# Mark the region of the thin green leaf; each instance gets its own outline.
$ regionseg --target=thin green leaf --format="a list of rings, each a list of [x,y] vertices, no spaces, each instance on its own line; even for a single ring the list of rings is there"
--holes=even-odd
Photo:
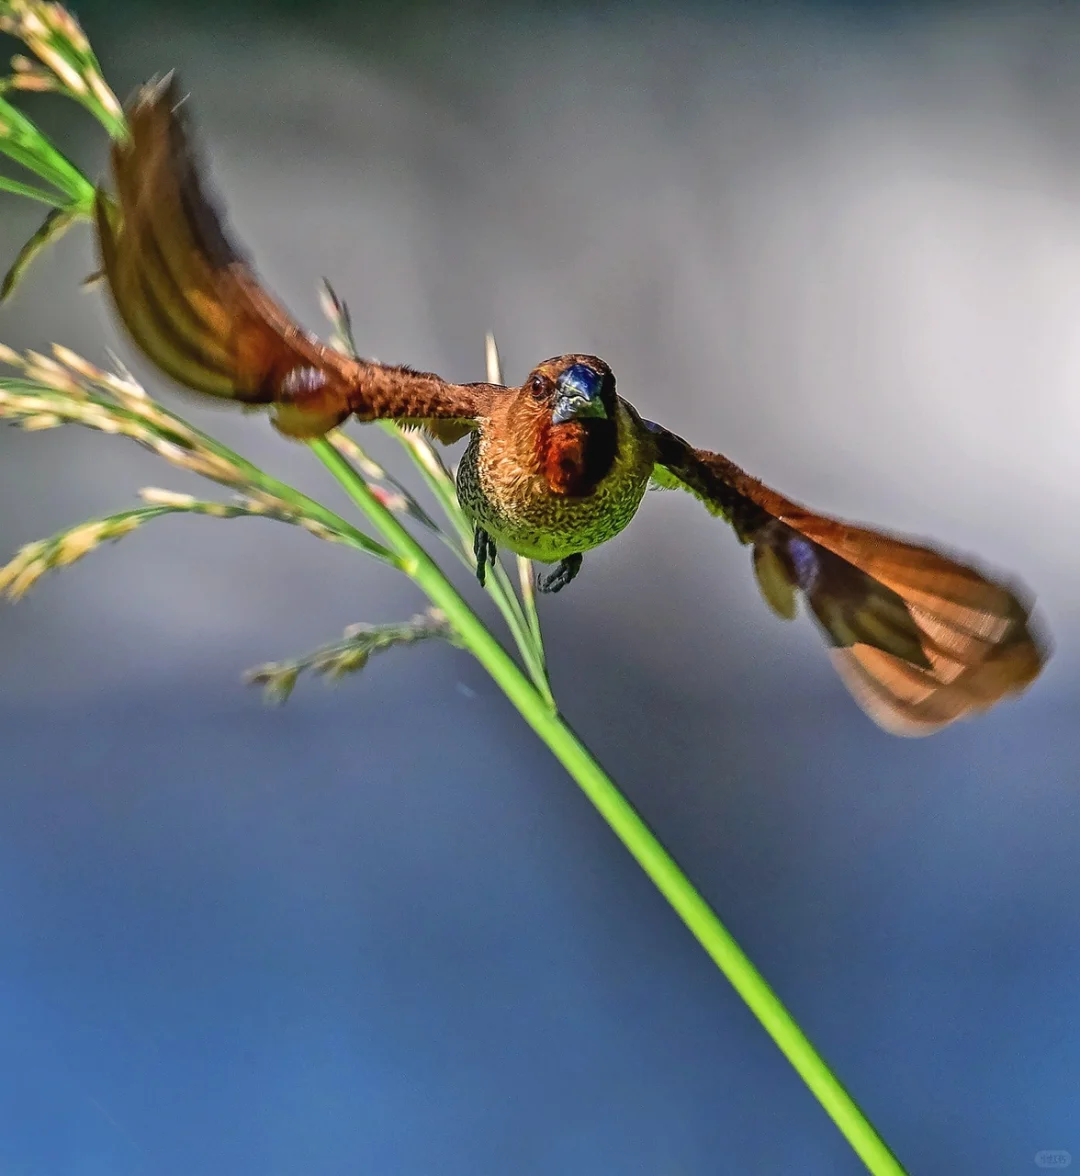
[[[536,605],[535,592],[535,579],[532,561],[518,554],[516,560],[520,589],[522,611],[540,659],[543,678],[546,684],[548,679],[543,637]],[[493,332],[489,331],[485,338],[486,380],[490,383],[504,386],[504,380],[499,349]]]
[[[56,240],[74,223],[81,218],[79,214],[63,207],[58,207],[50,211],[39,228],[23,246],[0,284],[0,303],[6,301],[12,294],[31,263],[47,246]]]
[[[71,95],[78,101],[99,121],[113,140],[121,140],[127,136],[128,128],[124,117],[103,105],[91,91],[84,95]]]
[[[53,185],[67,198],[66,202],[77,202],[81,199],[82,187],[73,185],[62,173],[51,168],[49,159],[33,144],[29,145],[13,138],[5,138],[0,128],[0,153],[35,176]],[[88,211],[92,202],[88,195],[87,202]]]
[[[5,98],[0,95],[0,151],[68,195],[69,201],[87,216],[93,207],[94,186],[87,178],[51,141],[35,124]]]
[[[55,207],[63,207],[64,199],[61,195],[51,193],[0,175],[0,190],[5,191],[39,201]]]

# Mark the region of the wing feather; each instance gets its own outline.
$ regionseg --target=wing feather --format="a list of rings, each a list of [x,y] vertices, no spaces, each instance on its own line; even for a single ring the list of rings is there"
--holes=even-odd
[[[1039,675],[1050,650],[1035,628],[1031,600],[1021,588],[990,577],[972,565],[917,542],[819,515],[771,490],[720,455],[695,448],[662,427],[648,424],[656,445],[656,482],[688,490],[732,524],[742,542],[752,545],[754,574],[765,601],[781,617],[792,618],[801,595],[832,648],[833,663],[859,705],[880,725],[896,734],[923,735],[1025,689]]]
[[[490,399],[490,384],[451,385],[433,374],[346,357],[302,329],[260,283],[251,268],[230,241],[201,179],[177,83],[173,76],[140,90],[128,107],[129,137],[114,144],[111,160],[117,198],[99,190],[95,207],[101,261],[118,315],[134,342],[160,369],[184,387],[209,396],[256,405],[271,405],[278,430],[300,438],[321,435],[354,413],[360,420],[399,419],[441,422],[446,436],[470,430]]]

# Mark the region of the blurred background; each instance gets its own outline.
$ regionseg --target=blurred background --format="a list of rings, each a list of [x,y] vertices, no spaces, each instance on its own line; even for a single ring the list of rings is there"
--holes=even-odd
[[[362,350],[464,380],[483,378],[483,332],[495,329],[513,382],[542,357],[574,349],[604,355],[639,409],[819,509],[938,540],[1020,577],[1037,595],[1057,653],[1028,696],[924,741],[885,736],[848,700],[809,621],[782,625],[758,599],[745,548],[685,495],[653,494],[621,539],[590,555],[574,588],[540,606],[562,709],[719,912],[912,1173],[993,1176],[1034,1172],[1041,1149],[1080,1149],[1080,804],[1080,608],[1076,522],[1080,499],[1080,9],[1059,3],[541,6],[82,2],[78,11],[117,93],[178,67],[221,195],[264,277],[306,324],[321,329],[315,283],[326,274],[350,302]],[[305,681],[284,709],[267,709],[240,671],[336,637],[347,623],[408,618],[423,602],[402,578],[289,528],[245,520],[164,519],[0,609],[0,1170],[49,1176],[350,1173],[680,1176],[858,1173],[862,1167],[760,1028],[563,773],[465,653],[427,645],[388,654],[332,692]],[[72,429],[34,435],[0,431],[0,552],[131,501],[138,486],[195,487],[128,443]],[[95,261],[82,227],[47,255],[0,317],[0,340],[21,348],[61,341],[100,362],[112,346],[172,404],[179,403],[119,339],[100,295],[77,289]],[[180,406],[270,470],[336,503],[320,467],[257,419]],[[104,166],[104,133],[55,98],[25,101],[92,175]],[[39,208],[0,194],[2,264],[40,222]]]

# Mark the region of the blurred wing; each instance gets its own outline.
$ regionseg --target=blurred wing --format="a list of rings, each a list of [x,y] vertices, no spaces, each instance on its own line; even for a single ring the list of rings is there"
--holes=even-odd
[[[688,490],[733,525],[742,543],[752,544],[754,572],[764,599],[780,617],[793,618],[800,593],[831,645],[834,664],[859,705],[883,728],[900,735],[923,735],[1025,689],[1040,672],[1050,651],[1031,631],[1030,604],[1020,593],[932,549],[811,512],[758,482],[718,454],[695,449],[669,431],[650,424],[657,446],[656,482]]]
[[[200,180],[175,78],[139,90],[128,111],[130,136],[112,147],[112,168],[117,190],[116,202],[99,189],[96,205],[98,237],[103,267],[118,314],[137,346],[163,371],[185,387],[210,396],[254,404],[273,404],[274,422],[281,431],[294,436],[319,436],[353,413],[363,420],[386,418],[438,419],[468,430],[481,404],[487,385],[451,385],[430,374],[347,358],[303,330],[263,287],[230,242]]]

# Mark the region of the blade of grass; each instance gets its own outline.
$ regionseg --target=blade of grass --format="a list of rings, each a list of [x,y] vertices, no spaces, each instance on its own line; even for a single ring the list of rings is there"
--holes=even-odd
[[[94,186],[85,176],[51,141],[35,124],[0,94],[0,151],[68,195],[70,202],[76,205],[88,215],[93,206]]]
[[[6,301],[15,290],[32,261],[50,244],[61,237],[80,215],[64,207],[55,207],[47,215],[39,228],[22,247],[0,284],[0,303]]]
[[[51,193],[0,175],[0,190],[25,197],[56,207],[62,207],[65,199],[59,194]]]
[[[516,563],[521,594],[522,611],[543,664],[544,681],[548,679],[543,639],[535,598],[535,579],[532,561],[522,555],[516,555]],[[485,339],[486,377],[490,384],[504,385],[501,358],[494,334],[489,331]]]
[[[544,658],[543,638],[535,601],[535,576],[532,561],[522,556],[516,557],[523,609],[533,637]],[[544,668],[546,676],[546,658]]]

